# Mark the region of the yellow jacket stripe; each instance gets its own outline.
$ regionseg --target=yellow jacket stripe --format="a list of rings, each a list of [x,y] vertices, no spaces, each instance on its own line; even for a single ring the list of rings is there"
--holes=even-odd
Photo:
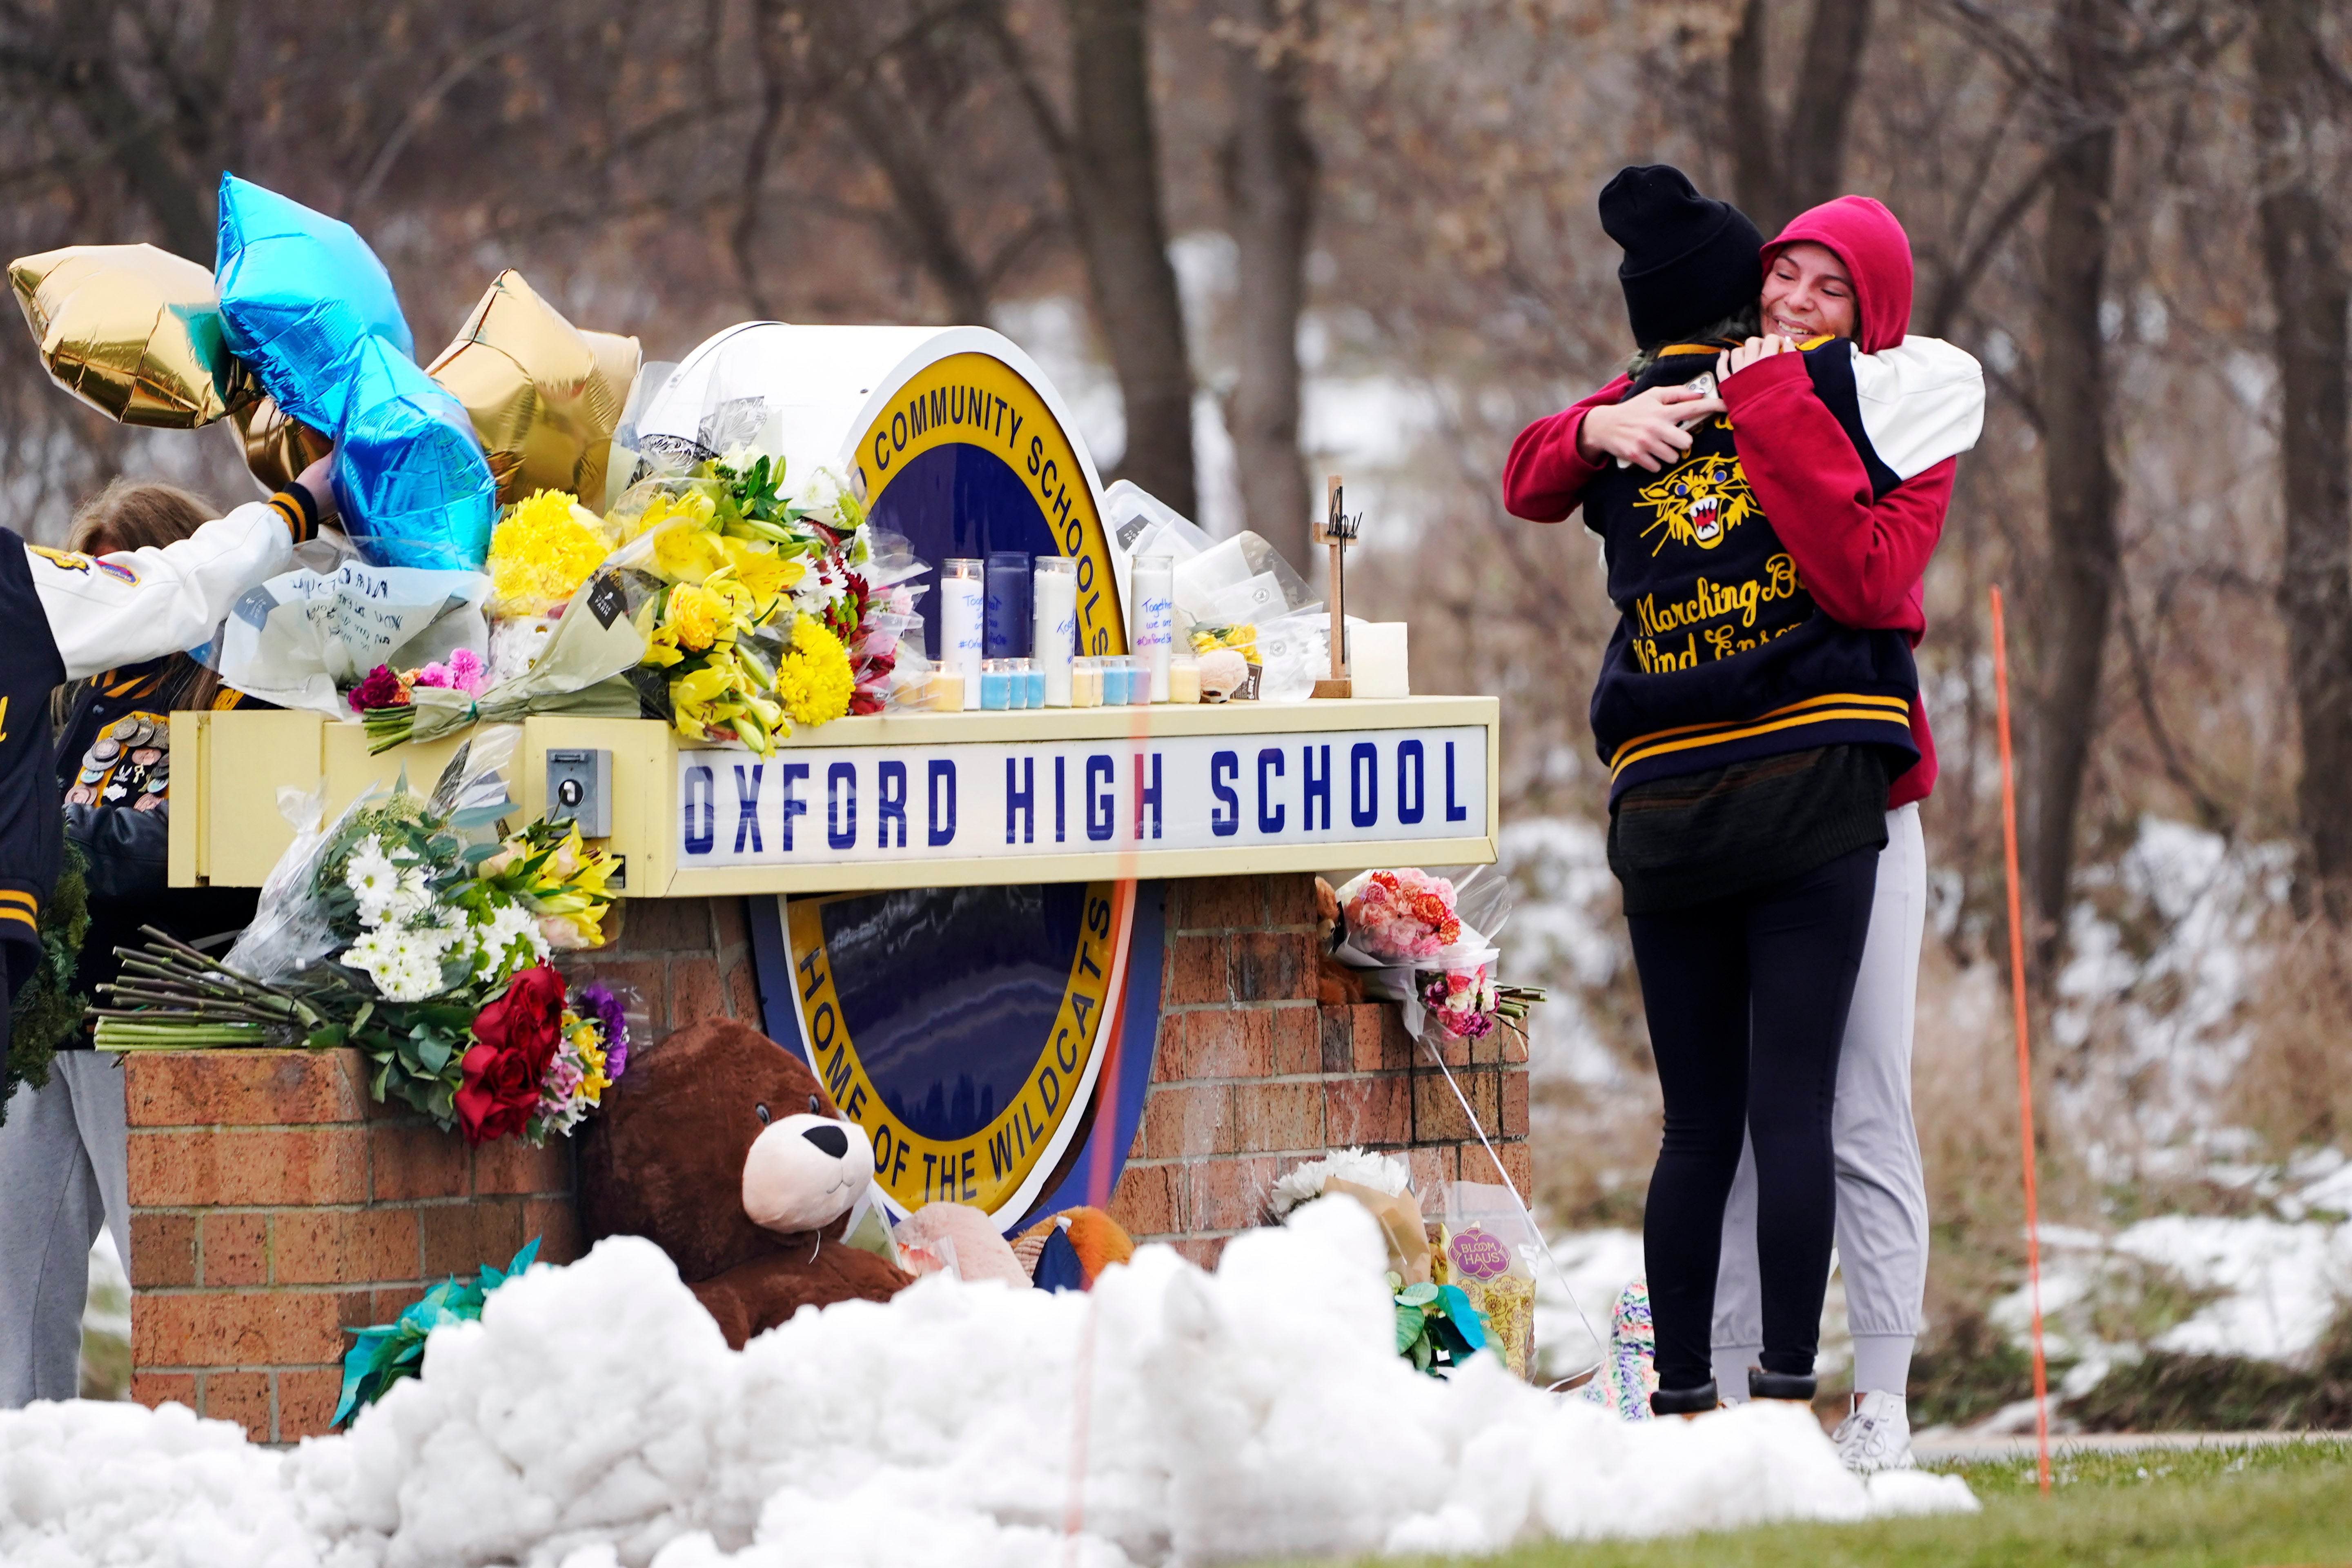
[[[1885,714],[1868,714],[1867,718],[1896,715],[1908,728],[1909,705],[1906,698],[1865,694],[1827,694],[1746,718],[1667,727],[1633,737],[1622,745],[1611,759],[1612,774],[1633,759],[1637,750],[1646,755],[1685,747],[1654,745],[1669,737],[1699,736],[1708,740],[1728,739],[1762,731],[1748,727],[1801,713],[1822,716],[1812,711],[1828,707],[1868,707],[1885,710]]]
[[[1900,728],[1907,738],[1909,732],[1906,715],[1901,717],[1877,709],[1835,708],[1810,712],[1768,723],[1761,723],[1728,732],[1708,734],[1667,741],[1621,757],[1612,767],[1612,779],[1625,768],[1649,758],[1777,732],[1801,726],[1841,720],[1861,720],[1885,723]]]

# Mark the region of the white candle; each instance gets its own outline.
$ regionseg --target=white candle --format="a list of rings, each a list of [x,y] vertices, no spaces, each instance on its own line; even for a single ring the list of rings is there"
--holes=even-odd
[[[1174,608],[1173,560],[1168,556],[1138,557],[1131,565],[1131,579],[1137,601],[1135,652],[1144,659],[1149,679],[1148,697],[1139,694],[1134,700],[1164,703],[1170,700],[1170,675],[1173,633]]]
[[[962,683],[961,708],[976,710],[981,705],[981,671],[985,613],[984,561],[975,559],[949,559],[944,562],[941,587],[940,665],[959,674]]]
[[[1348,628],[1349,666],[1352,695],[1358,698],[1402,698],[1409,696],[1408,625],[1404,622],[1351,622]]]
[[[1045,678],[1045,706],[1065,707],[1072,706],[1072,665],[1077,626],[1076,559],[1066,557],[1040,557],[1035,561],[1032,597],[1034,618],[1033,659]]]

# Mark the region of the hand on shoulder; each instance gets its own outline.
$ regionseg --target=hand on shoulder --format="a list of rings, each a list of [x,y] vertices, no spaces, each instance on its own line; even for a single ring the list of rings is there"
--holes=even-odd
[[[1689,449],[1693,441],[1685,426],[1726,410],[1721,398],[1685,386],[1655,387],[1613,405],[1605,404],[1588,409],[1578,428],[1578,453],[1589,464],[1612,456],[1655,474]]]

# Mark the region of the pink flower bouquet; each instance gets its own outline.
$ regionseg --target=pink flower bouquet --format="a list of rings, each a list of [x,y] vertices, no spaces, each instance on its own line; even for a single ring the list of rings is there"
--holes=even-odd
[[[1344,907],[1349,943],[1369,957],[1395,966],[1430,961],[1461,937],[1461,925],[1454,911],[1455,894],[1452,883],[1413,867],[1391,871],[1374,871],[1359,880]]]

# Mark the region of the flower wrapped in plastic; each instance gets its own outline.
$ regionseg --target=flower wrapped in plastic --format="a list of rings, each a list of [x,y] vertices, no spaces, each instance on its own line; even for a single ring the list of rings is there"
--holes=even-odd
[[[1452,883],[1414,867],[1365,872],[1338,891],[1349,945],[1378,963],[1400,965],[1427,962],[1461,937],[1461,923],[1455,912],[1455,893]]]
[[[583,847],[572,826],[533,823],[509,840],[485,839],[484,829],[515,810],[498,771],[513,758],[519,732],[499,727],[462,747],[429,797],[399,784],[362,797],[322,831],[315,827],[317,797],[309,801],[310,820],[268,878],[256,921],[220,960],[152,931],[148,946],[122,949],[123,980],[102,988],[111,1005],[97,1009],[96,1041],[102,1050],[180,1049],[197,1044],[352,1046],[370,1062],[372,1097],[409,1105],[447,1129],[467,1121],[469,1134],[541,1136],[573,1126],[618,1071],[609,1043],[626,1030],[592,998],[567,1004],[557,979],[553,1017],[570,1031],[536,1057],[527,1111],[510,1125],[465,1113],[459,1102],[486,1015],[494,1032],[519,1009],[543,1002],[544,977],[509,1003],[517,975],[555,975],[545,964],[559,939],[578,946],[600,936],[609,864]],[[594,1016],[599,1032],[584,1039],[561,1021],[567,1006],[578,1025]],[[491,1092],[514,1089],[511,1066],[490,1076]],[[542,1114],[540,1101],[552,1093],[560,1114]]]

